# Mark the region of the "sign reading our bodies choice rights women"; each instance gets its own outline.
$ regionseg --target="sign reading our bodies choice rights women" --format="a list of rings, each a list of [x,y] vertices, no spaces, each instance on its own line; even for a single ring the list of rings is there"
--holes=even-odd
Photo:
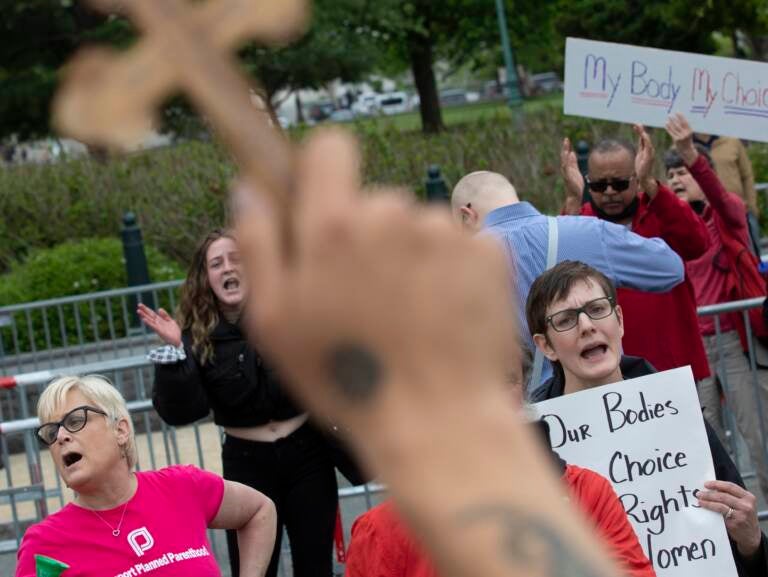
[[[692,374],[688,366],[563,396],[534,405],[535,412],[549,424],[552,448],[569,463],[594,470],[611,482],[658,577],[736,577],[736,570],[722,516],[699,507],[696,495],[706,481],[715,479],[714,469]]]
[[[568,114],[663,127],[669,114],[679,112],[687,116],[696,131],[768,142],[768,64],[764,63],[618,44],[568,38],[566,44],[564,113]]]

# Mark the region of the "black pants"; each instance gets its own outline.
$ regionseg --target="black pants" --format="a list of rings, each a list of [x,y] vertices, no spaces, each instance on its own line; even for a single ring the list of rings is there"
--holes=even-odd
[[[335,472],[326,446],[320,434],[308,423],[287,437],[273,442],[255,442],[227,436],[222,450],[223,474],[225,479],[239,482],[259,490],[274,501],[277,511],[277,537],[267,577],[276,577],[284,524],[290,540],[294,577],[332,577],[333,532],[335,525],[338,496]],[[239,577],[239,559],[235,531],[227,531],[227,540],[233,577]]]

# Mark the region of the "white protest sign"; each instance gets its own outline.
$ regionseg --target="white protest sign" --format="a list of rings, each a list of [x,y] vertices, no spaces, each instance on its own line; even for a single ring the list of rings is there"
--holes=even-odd
[[[564,113],[568,114],[663,127],[670,113],[681,112],[687,117],[695,131],[768,142],[768,63],[757,62],[618,44],[568,38],[566,44]]]
[[[549,424],[553,449],[569,463],[594,470],[611,482],[625,509],[646,554],[651,561],[658,577],[733,577],[737,574],[722,516],[701,508],[695,496],[705,481],[715,480],[713,464],[692,374],[689,366],[563,396],[536,404],[533,409]]]

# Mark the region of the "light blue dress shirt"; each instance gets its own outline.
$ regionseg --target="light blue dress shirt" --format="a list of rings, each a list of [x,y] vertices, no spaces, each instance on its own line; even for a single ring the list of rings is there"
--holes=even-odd
[[[685,271],[681,258],[661,238],[645,238],[631,232],[627,227],[589,216],[557,216],[558,240],[557,261],[574,260],[583,262],[601,271],[619,287],[626,287],[651,292],[666,292],[684,280]],[[536,351],[529,333],[525,316],[525,303],[531,286],[535,279],[545,271],[548,243],[548,218],[527,202],[520,202],[492,210],[483,221],[483,233],[492,235],[502,242],[510,263],[521,333],[531,350]],[[552,376],[551,364],[545,358],[541,383]],[[540,384],[530,384],[529,390],[537,388]]]

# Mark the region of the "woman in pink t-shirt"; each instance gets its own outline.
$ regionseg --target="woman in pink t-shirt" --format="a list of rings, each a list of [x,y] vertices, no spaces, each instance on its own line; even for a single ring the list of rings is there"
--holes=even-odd
[[[188,576],[213,577],[221,575],[206,536],[206,528],[236,529],[240,545],[240,574],[264,576],[275,540],[276,515],[274,505],[265,495],[253,489],[191,466],[175,466],[148,472],[134,472],[136,453],[133,426],[123,397],[105,378],[97,376],[59,378],[46,388],[38,402],[38,415],[42,424],[37,431],[38,437],[48,446],[56,467],[65,484],[75,492],[74,501],[26,531],[19,550],[16,577],[35,577],[35,555],[50,557],[69,566],[62,577],[133,577],[150,574],[154,577]]]

